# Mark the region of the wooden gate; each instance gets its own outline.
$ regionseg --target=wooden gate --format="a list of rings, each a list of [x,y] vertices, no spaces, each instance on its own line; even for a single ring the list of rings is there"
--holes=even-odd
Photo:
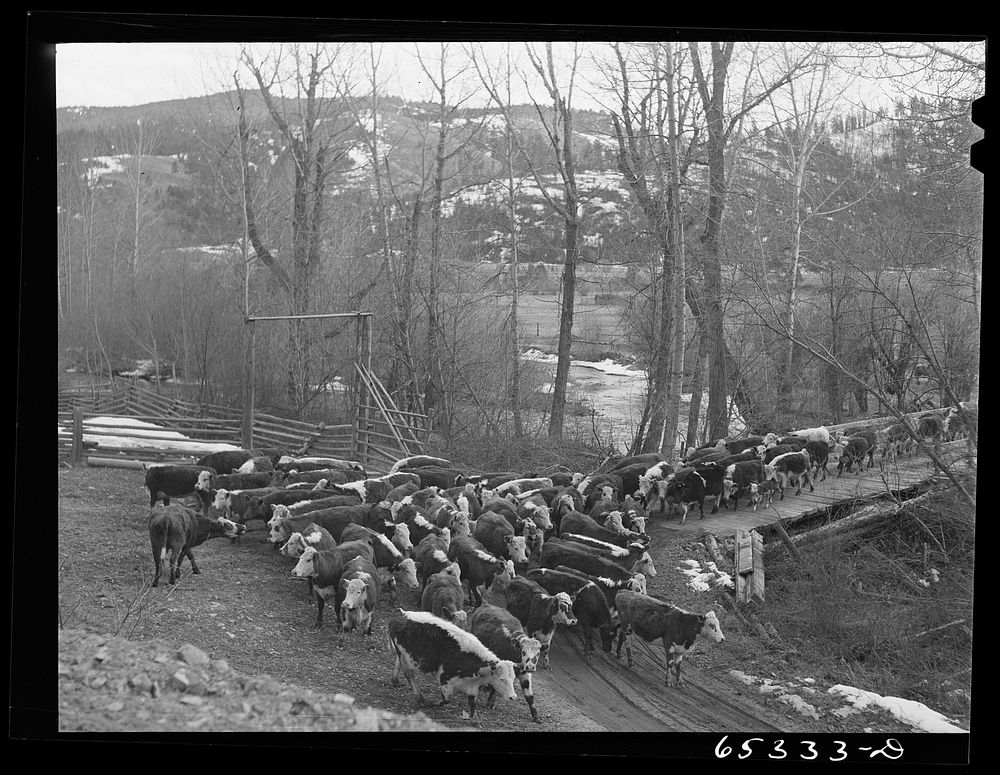
[[[362,362],[356,360],[355,367],[358,378],[358,392],[354,434],[354,453],[356,458],[372,471],[387,469],[399,458],[423,453],[430,429],[430,424],[427,415],[400,410],[376,375]]]

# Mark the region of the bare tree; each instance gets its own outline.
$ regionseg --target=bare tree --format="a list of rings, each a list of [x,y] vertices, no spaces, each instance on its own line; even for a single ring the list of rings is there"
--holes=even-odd
[[[280,48],[258,63],[249,49],[244,49],[241,59],[255,80],[270,119],[286,146],[291,160],[292,183],[288,259],[282,260],[273,248],[264,243],[250,197],[246,199],[247,233],[257,258],[268,270],[286,296],[289,314],[307,314],[311,310],[312,286],[321,264],[321,238],[326,215],[325,186],[333,165],[347,152],[346,140],[353,130],[338,119],[338,103],[327,94],[327,83],[340,50],[316,44],[310,51],[295,45],[287,52]],[[306,403],[310,369],[308,330],[302,320],[291,320],[288,328],[289,364],[286,384],[287,396],[298,409]],[[245,96],[239,89],[241,117],[246,108]],[[244,141],[248,139],[249,130],[243,121],[241,131]],[[249,169],[244,169],[245,178],[250,179]]]

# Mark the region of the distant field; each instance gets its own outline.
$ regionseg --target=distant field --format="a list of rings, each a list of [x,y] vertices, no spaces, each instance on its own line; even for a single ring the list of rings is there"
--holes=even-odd
[[[597,356],[602,350],[625,358],[631,355],[624,342],[624,332],[621,322],[624,306],[623,302],[595,304],[591,298],[577,299],[574,310],[574,341],[572,355],[578,358],[587,359]],[[559,328],[559,298],[557,294],[526,294],[521,297],[519,311],[521,341],[522,347],[536,347],[544,351],[554,353],[557,348]]]

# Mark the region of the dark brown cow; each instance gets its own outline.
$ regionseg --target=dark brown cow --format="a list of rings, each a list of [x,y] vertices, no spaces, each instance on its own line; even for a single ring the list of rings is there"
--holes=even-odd
[[[155,568],[154,578],[151,586],[158,586],[163,561],[169,559],[169,584],[175,584],[181,575],[181,567],[184,557],[189,558],[193,574],[201,574],[191,549],[214,537],[236,538],[246,530],[244,526],[223,518],[213,519],[179,504],[173,504],[151,510],[148,526]]]

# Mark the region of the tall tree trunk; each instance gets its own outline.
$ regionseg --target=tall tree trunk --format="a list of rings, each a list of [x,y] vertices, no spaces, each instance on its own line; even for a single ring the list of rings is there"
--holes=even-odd
[[[670,180],[669,214],[673,232],[674,266],[672,281],[673,325],[673,349],[670,360],[670,378],[666,400],[664,430],[660,450],[665,459],[673,459],[677,443],[677,429],[679,414],[680,397],[683,387],[684,367],[685,319],[685,304],[686,272],[683,227],[681,212],[680,179],[678,156],[678,131],[675,106],[673,45],[668,40],[665,45],[666,53],[667,114],[668,118],[668,148]]]
[[[691,393],[692,398],[690,402],[685,443],[687,448],[697,447],[699,439],[699,424],[704,387],[705,377],[709,370],[709,357],[706,342],[707,337],[703,326],[699,326],[699,335],[698,358],[697,366],[694,371]],[[706,423],[707,431],[711,431],[711,426]],[[719,438],[711,434],[711,438]]]
[[[562,439],[566,405],[568,376],[570,365],[575,297],[576,269],[578,246],[577,239],[578,225],[575,218],[567,218],[565,222],[565,255],[561,286],[560,320],[557,353],[557,366],[554,381],[552,405],[549,427],[549,437],[555,440]],[[575,214],[576,200],[567,202],[567,209]]]
[[[579,228],[579,203],[576,192],[572,136],[572,114],[565,100],[560,98],[556,106],[562,121],[563,139],[561,152],[566,196],[565,209],[564,261],[557,356],[557,362],[549,427],[549,437],[556,440],[561,439],[563,434],[568,376],[570,364],[575,301],[576,269],[579,256],[578,232]]]

